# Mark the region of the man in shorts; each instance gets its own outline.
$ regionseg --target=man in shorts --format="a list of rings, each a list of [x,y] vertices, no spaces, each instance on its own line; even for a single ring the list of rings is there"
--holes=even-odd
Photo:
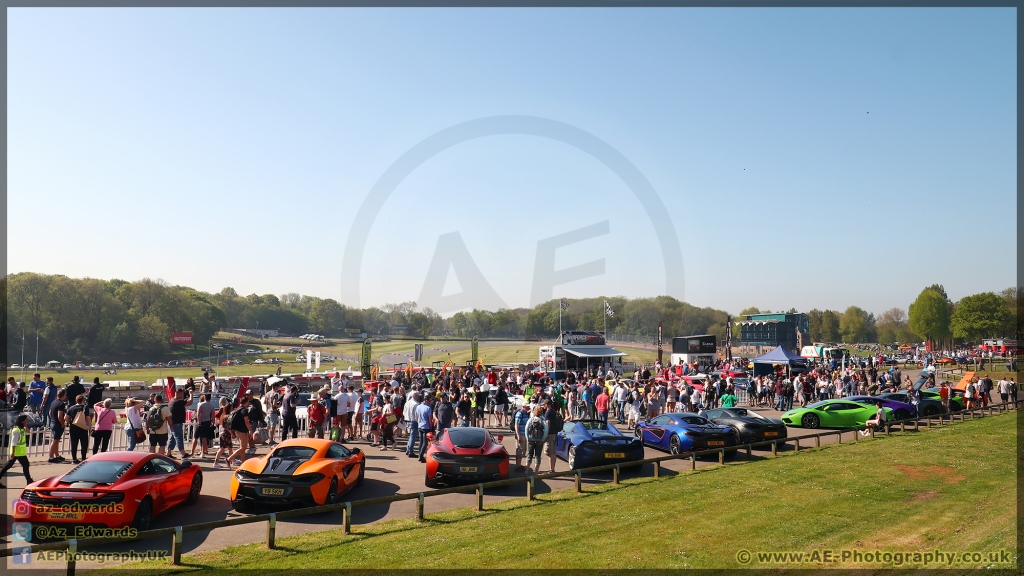
[[[52,437],[49,453],[49,463],[59,463],[65,461],[65,458],[60,455],[60,448],[62,436],[65,429],[63,424],[67,408],[65,400],[67,392],[63,389],[59,389],[56,394],[56,398],[51,404],[49,411],[49,425]]]
[[[526,437],[526,425],[530,418],[529,404],[524,402],[521,410],[517,411],[514,417],[516,446],[516,463],[515,472],[523,472],[525,469],[522,465],[522,459],[526,454],[528,443]]]
[[[276,388],[272,388],[265,396],[263,400],[265,408],[267,412],[268,434],[268,439],[271,446],[276,443],[274,439],[276,431],[280,424],[280,418],[281,396]]]
[[[150,427],[147,412],[146,425],[149,433],[150,449],[150,453],[165,454],[169,433],[172,424],[171,411],[165,403],[163,394],[156,394],[154,408],[159,407],[161,419],[159,427],[155,428]]]
[[[556,450],[556,439],[558,431],[562,430],[564,424],[559,407],[553,405],[551,400],[545,400],[544,404],[545,410],[545,419],[547,423],[549,432],[545,442],[545,446],[546,453],[550,460],[550,467],[549,472],[554,473],[557,459]]]
[[[335,404],[337,407],[336,424],[341,430],[341,435],[339,440],[345,442],[345,435],[350,423],[350,409],[349,402],[350,398],[347,391],[341,387],[339,392],[335,397]]]
[[[504,383],[497,385],[498,389],[495,398],[494,414],[499,427],[504,427],[504,420],[508,402],[508,395]]]

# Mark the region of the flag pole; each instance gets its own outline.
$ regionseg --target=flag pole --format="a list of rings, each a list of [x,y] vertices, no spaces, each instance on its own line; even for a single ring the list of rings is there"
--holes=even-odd
[[[604,335],[606,339],[606,344],[607,342],[607,310],[608,304],[607,306],[607,301],[604,301],[603,319],[604,327]]]

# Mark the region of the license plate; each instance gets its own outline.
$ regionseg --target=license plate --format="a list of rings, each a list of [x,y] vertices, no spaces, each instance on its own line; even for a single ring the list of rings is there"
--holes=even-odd
[[[66,520],[79,521],[84,520],[85,514],[84,512],[65,511],[53,511],[47,515],[49,520],[61,520],[68,521]]]
[[[459,471],[463,473],[474,473],[478,471],[478,467],[472,466],[474,467],[464,466],[463,467],[459,467]]]
[[[710,446],[724,446],[725,442],[724,440],[711,440],[706,443]]]
[[[605,458],[624,458],[625,454],[624,453],[614,452],[607,452],[609,453],[605,453]]]
[[[261,488],[261,494],[267,496],[284,496],[285,488]]]
[[[767,431],[763,434],[766,436],[778,436],[779,433],[776,431]]]

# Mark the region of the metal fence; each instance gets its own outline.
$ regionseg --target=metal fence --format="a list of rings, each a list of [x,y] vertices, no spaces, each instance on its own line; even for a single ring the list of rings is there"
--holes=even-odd
[[[29,459],[40,458],[48,458],[53,435],[49,429],[38,428],[29,431],[27,451]],[[115,424],[112,433],[108,446],[107,451],[115,451],[128,450],[128,437],[125,424]],[[198,429],[198,424],[192,423],[186,423],[183,427],[183,438],[186,445],[190,447]],[[70,434],[66,429],[60,441],[59,454],[65,455],[70,454],[71,448]],[[307,428],[307,417],[297,418],[300,433],[305,435]],[[88,447],[90,453],[96,440],[90,437]],[[5,437],[0,442],[5,448],[9,441],[9,437]],[[137,447],[148,446],[148,440],[144,440]]]
[[[343,514],[342,527],[345,534],[350,534],[353,508],[397,502],[416,500],[417,520],[424,520],[425,498],[454,493],[476,492],[476,510],[484,511],[484,493],[485,489],[521,484],[527,484],[527,500],[534,500],[535,481],[570,476],[575,476],[575,492],[583,492],[582,479],[583,474],[612,471],[612,484],[619,484],[621,469],[653,464],[653,477],[658,478],[661,474],[661,463],[670,460],[689,460],[691,470],[696,470],[696,457],[718,455],[718,465],[724,465],[726,452],[745,451],[748,457],[754,447],[770,446],[772,457],[777,456],[778,447],[794,442],[796,451],[801,450],[801,442],[813,442],[815,447],[820,447],[820,438],[835,435],[841,445],[844,434],[852,433],[855,444],[860,440],[861,427],[827,431],[803,436],[757,442],[728,448],[719,448],[681,454],[664,456],[620,464],[612,464],[562,472],[557,472],[440,489],[290,510],[277,513],[262,514],[189,525],[143,531],[132,538],[96,538],[37,544],[0,550],[0,558],[14,556],[16,549],[20,555],[26,546],[34,553],[49,550],[67,550],[67,574],[71,576],[75,573],[76,555],[82,547],[172,536],[171,556],[173,565],[180,565],[184,532],[206,532],[216,528],[267,522],[266,543],[269,550],[275,548],[276,524],[278,519],[292,518],[341,510]],[[924,418],[914,418],[886,423],[884,432],[887,436],[898,426],[902,432],[912,425],[914,431],[924,427],[929,429],[938,421],[938,426],[981,416],[1004,412],[1024,406],[1024,400],[998,404],[983,408]],[[870,427],[870,436],[873,440],[877,431]]]

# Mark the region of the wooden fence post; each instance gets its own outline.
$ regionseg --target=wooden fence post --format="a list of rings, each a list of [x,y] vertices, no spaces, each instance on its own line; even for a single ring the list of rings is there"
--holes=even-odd
[[[654,478],[659,478],[660,476],[660,461],[655,461],[654,464]]]
[[[582,492],[581,476],[581,472],[577,469],[575,472],[575,490],[578,494]]]
[[[351,533],[351,525],[352,507],[351,502],[345,502],[345,508],[343,512],[343,533],[347,535]]]
[[[616,464],[614,469],[613,470],[613,484],[618,485],[619,483],[620,465]]]
[[[476,490],[477,502],[477,511],[484,511],[484,503],[483,499],[484,491],[483,484],[479,483]]]
[[[420,522],[424,520],[424,492],[418,493],[417,506],[417,518]],[[532,493],[531,498],[532,500]]]
[[[276,521],[276,513],[270,513],[269,515],[267,533],[267,549],[275,549]]]
[[[183,536],[183,531],[181,526],[175,527],[175,532],[172,543],[172,565],[181,565],[181,551]]]
[[[77,554],[77,539],[69,540],[67,558],[67,576],[74,576],[76,568]]]

